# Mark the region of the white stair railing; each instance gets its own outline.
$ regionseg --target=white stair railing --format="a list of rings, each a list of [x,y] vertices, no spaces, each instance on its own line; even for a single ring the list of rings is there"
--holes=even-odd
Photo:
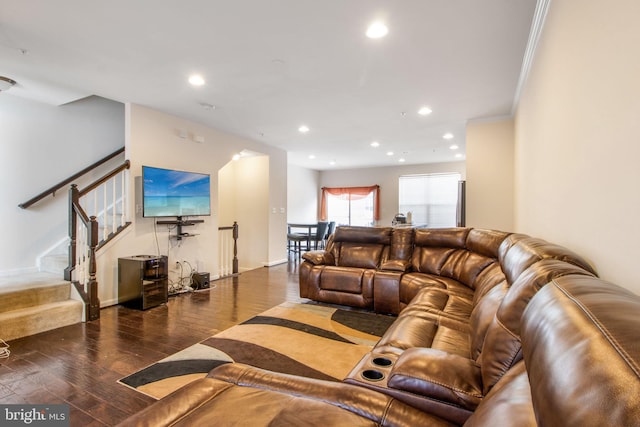
[[[65,271],[65,279],[72,281],[82,296],[85,304],[85,320],[94,320],[100,317],[100,304],[98,296],[98,284],[96,278],[96,265],[95,252],[99,247],[107,242],[121,231],[129,224],[127,220],[127,201],[128,197],[127,186],[130,164],[128,160],[121,165],[80,191],[74,183],[70,188],[69,221],[69,265]]]

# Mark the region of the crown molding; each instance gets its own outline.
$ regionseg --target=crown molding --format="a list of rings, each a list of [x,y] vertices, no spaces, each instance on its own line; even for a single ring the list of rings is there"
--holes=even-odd
[[[542,32],[545,21],[551,0],[538,0],[536,6],[528,40],[524,56],[521,70],[511,110],[511,114],[514,115],[520,100],[521,93],[527,81],[540,36]]]

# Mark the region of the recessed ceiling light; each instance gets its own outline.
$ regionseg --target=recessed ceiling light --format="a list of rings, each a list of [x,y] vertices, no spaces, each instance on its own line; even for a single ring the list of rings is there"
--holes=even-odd
[[[460,153],[458,153],[456,154],[455,155],[456,158],[461,158],[462,156],[462,154]]]
[[[307,157],[312,160],[315,159],[316,156],[312,154]]]
[[[200,75],[191,75],[188,80],[191,85],[196,86],[201,86],[205,84],[205,82],[204,78]]]
[[[370,145],[373,147],[378,147],[380,146],[379,142],[375,141],[373,141]]]
[[[453,139],[454,137],[455,136],[451,133],[447,133],[443,135],[443,138],[447,140]]]
[[[388,31],[388,27],[381,22],[377,21],[371,24],[367,29],[366,33],[367,37],[374,39],[381,38],[387,35]]]
[[[458,145],[454,144],[449,147],[452,150],[456,150],[460,147]]]
[[[398,161],[402,163],[406,161],[405,160],[404,158],[400,158]]]
[[[393,156],[394,154],[394,152],[392,151],[388,151],[386,154],[389,156]]]
[[[418,110],[418,114],[425,116],[431,114],[432,112],[432,111],[429,107],[423,106]]]
[[[328,163],[332,166],[333,166],[337,163],[335,162],[337,161],[333,160]]]
[[[310,128],[309,127],[305,125],[301,125],[298,129],[300,133],[305,133],[309,132]]]

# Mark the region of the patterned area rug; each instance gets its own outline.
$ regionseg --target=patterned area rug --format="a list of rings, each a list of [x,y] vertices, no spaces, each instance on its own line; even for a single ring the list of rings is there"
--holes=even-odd
[[[212,369],[224,363],[238,362],[274,371],[319,379],[341,381],[362,357],[369,351],[395,319],[394,317],[309,304],[284,303],[242,323],[226,330],[118,381],[157,399],[161,398],[188,383],[204,376]]]

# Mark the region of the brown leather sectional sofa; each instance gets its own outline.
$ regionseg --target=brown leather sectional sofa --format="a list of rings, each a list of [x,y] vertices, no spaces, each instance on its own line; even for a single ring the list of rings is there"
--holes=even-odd
[[[333,425],[433,426],[450,425],[481,426],[640,426],[640,296],[600,279],[587,261],[565,248],[525,235],[467,228],[443,229],[407,229],[339,227],[329,241],[326,250],[307,253],[300,267],[300,296],[326,302],[364,308],[399,316],[372,351],[359,362],[341,384],[270,372],[239,364],[227,364],[212,371],[207,378],[192,383],[126,421],[126,425]]]

